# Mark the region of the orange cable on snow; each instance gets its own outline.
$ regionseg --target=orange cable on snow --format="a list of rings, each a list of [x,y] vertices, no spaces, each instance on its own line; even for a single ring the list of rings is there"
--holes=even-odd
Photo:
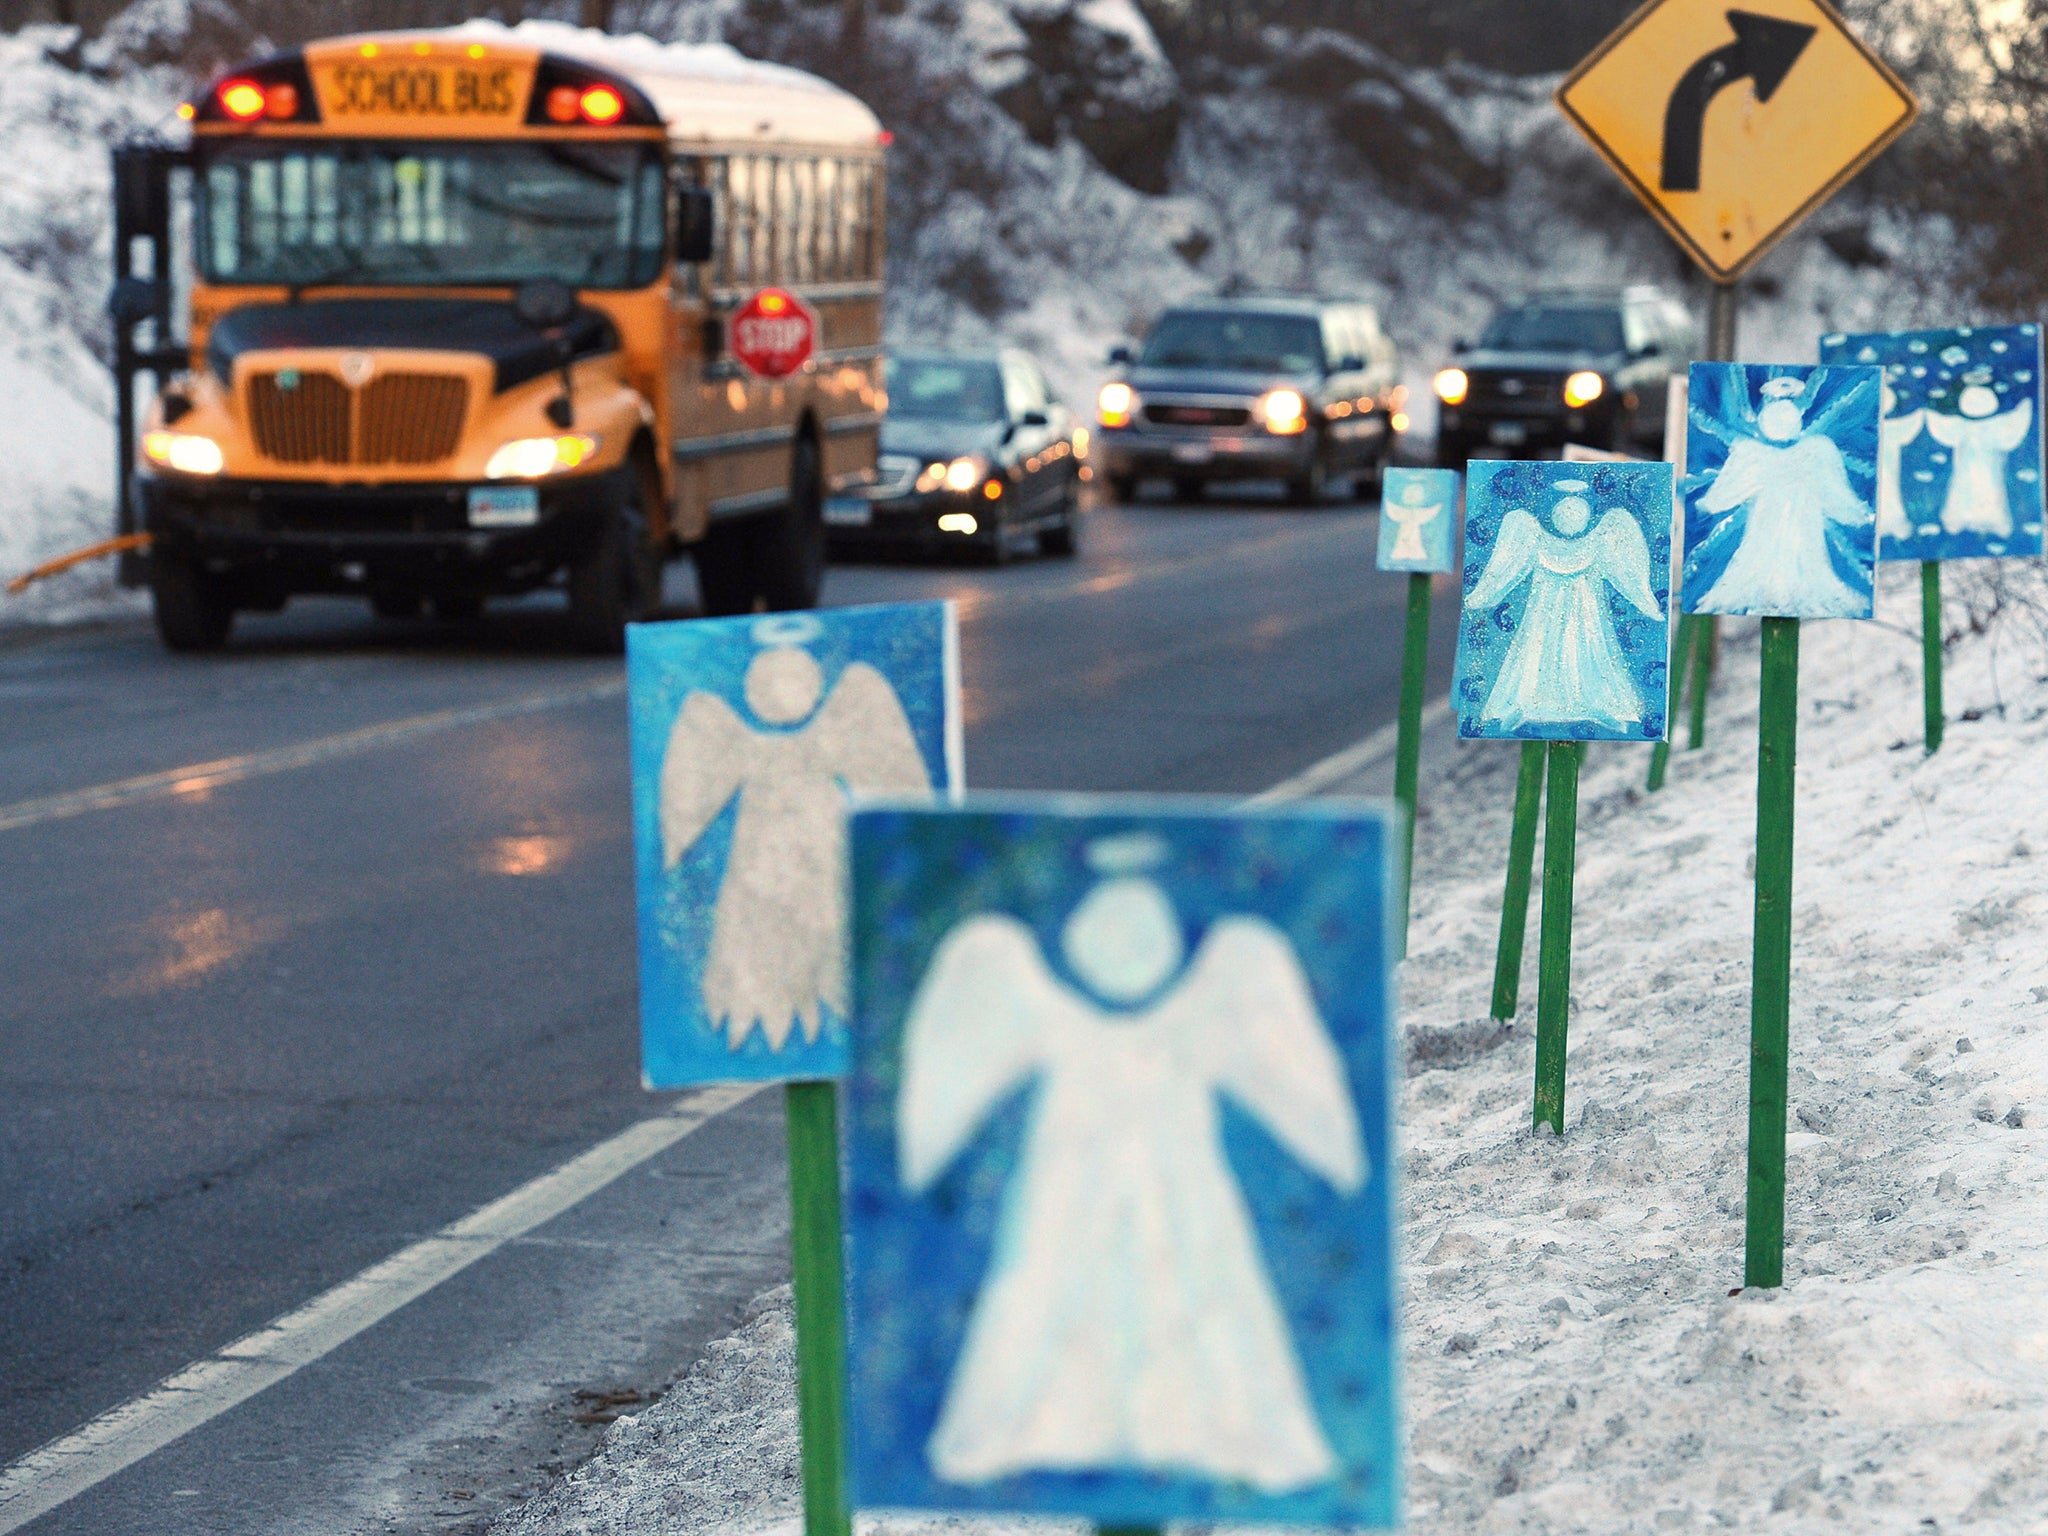
[[[35,581],[58,574],[75,566],[95,559],[148,548],[153,536],[145,531],[109,539],[57,557],[8,582],[5,588],[7,595],[20,595]]]

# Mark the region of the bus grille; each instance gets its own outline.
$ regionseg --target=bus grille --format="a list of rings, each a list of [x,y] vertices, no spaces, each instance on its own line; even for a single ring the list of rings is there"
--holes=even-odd
[[[296,373],[286,388],[282,371],[252,375],[248,388],[249,420],[259,452],[276,462],[295,464],[432,464],[452,456],[459,444],[468,403],[468,382],[459,376],[409,373],[385,374],[354,390],[328,373]]]

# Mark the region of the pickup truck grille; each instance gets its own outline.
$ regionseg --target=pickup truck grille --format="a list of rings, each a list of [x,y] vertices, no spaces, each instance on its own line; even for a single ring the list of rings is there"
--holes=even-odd
[[[1250,412],[1248,407],[1189,405],[1165,403],[1149,403],[1144,408],[1145,420],[1161,425],[1216,427],[1241,427],[1249,424]]]
[[[257,447],[265,457],[286,464],[426,465],[448,459],[458,448],[468,407],[469,385],[461,376],[415,373],[385,373],[357,389],[327,373],[280,370],[251,375],[247,388],[248,416]]]

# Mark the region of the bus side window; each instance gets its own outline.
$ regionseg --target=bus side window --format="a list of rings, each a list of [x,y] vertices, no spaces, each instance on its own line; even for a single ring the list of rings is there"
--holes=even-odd
[[[833,159],[821,159],[815,163],[817,182],[817,206],[819,229],[819,278],[824,281],[840,281],[846,277],[843,259],[843,212],[840,188],[840,162]]]

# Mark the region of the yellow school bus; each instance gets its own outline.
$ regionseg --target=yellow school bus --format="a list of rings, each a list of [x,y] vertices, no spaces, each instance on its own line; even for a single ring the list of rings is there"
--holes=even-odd
[[[359,593],[386,616],[473,614],[487,598],[562,585],[578,637],[605,649],[658,603],[663,562],[688,551],[713,614],[813,606],[823,573],[823,500],[872,476],[883,400],[880,343],[886,134],[863,103],[816,78],[713,48],[670,47],[544,23],[473,25],[333,39],[231,70],[185,107],[191,146],[129,145],[116,152],[116,329],[123,414],[134,411],[136,372],[155,374],[156,393],[123,432],[122,527],[150,534],[147,572],[162,640],[178,650],[221,646],[238,610],[273,610],[298,593]],[[757,373],[731,334],[734,316],[780,344],[810,342],[800,366]],[[170,341],[174,287],[188,293],[190,335]]]

